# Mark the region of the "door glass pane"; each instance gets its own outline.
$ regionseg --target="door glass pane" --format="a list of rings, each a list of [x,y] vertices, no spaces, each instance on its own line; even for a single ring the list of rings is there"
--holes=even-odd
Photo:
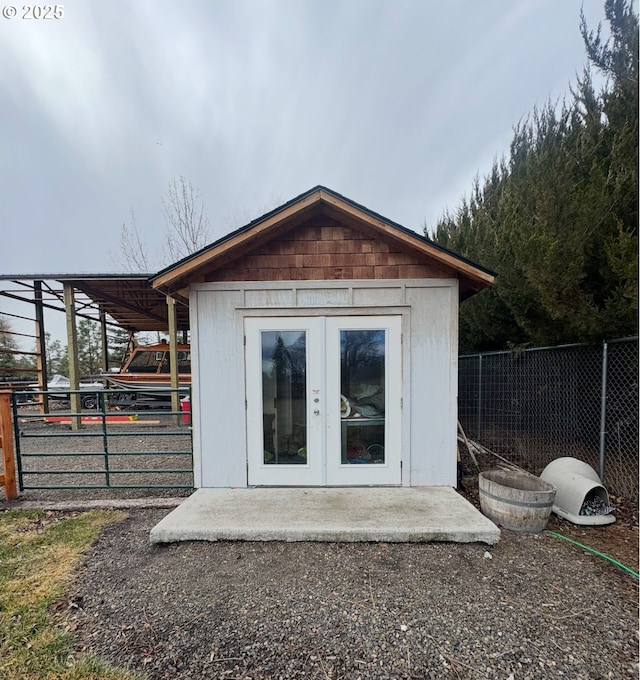
[[[341,464],[385,464],[385,352],[386,330],[340,330],[341,374]]]
[[[306,332],[302,331],[261,331],[262,372],[263,434],[263,463],[277,465],[306,464],[307,448]]]

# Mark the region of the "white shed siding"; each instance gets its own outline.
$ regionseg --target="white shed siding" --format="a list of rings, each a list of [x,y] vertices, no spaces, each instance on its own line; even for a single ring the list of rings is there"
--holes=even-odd
[[[301,288],[296,291],[296,307],[323,306],[345,306],[349,304],[349,290],[345,288],[324,288],[320,289],[316,288]]]
[[[244,317],[249,316],[283,316],[400,314],[403,318],[403,382],[402,485],[456,485],[456,434],[458,282],[454,279],[421,279],[417,280],[383,280],[210,283],[192,284],[190,291],[192,340],[193,410],[195,485],[206,487],[243,487],[247,485],[247,469],[244,352]]]
[[[199,459],[201,471],[196,471],[196,477],[204,487],[244,487],[247,483],[244,370],[242,318],[236,313],[236,308],[243,303],[242,290],[228,290],[212,293],[199,291],[190,293],[190,307],[195,302],[196,319],[192,319],[192,359],[194,427],[194,466]]]
[[[192,293],[190,297],[189,311],[191,335],[191,367],[192,375],[191,398],[191,412],[193,459],[193,465],[194,487],[199,488],[203,487],[202,478],[201,434],[200,421],[200,409],[194,406],[200,403],[200,393],[199,389],[200,381],[196,380],[199,370],[199,363],[196,349],[198,345],[198,298],[196,293]]]
[[[411,412],[410,427],[412,446],[410,486],[439,485],[456,486],[457,404],[457,328],[458,294],[457,287],[441,287],[426,291],[422,288],[407,288],[407,301],[411,306],[411,383],[409,387],[411,396]]]

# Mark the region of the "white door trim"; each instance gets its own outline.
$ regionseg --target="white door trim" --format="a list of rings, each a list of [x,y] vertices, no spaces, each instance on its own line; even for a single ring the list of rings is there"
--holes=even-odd
[[[247,463],[248,484],[252,486],[323,486],[400,485],[402,481],[402,374],[401,315],[281,317],[245,317],[245,364]],[[341,460],[343,423],[340,411],[340,330],[385,330],[385,463],[344,464]],[[306,360],[307,400],[306,405],[307,447],[305,464],[276,464],[265,462],[264,449],[262,331],[299,331],[306,332]]]
[[[327,486],[384,485],[401,485],[402,412],[401,403],[402,395],[401,316],[345,316],[326,318],[326,357],[335,357],[339,370],[327,370],[327,444],[326,451],[327,465]],[[341,418],[339,407],[341,397],[340,376],[340,334],[341,330],[385,330],[385,438],[384,445],[385,459],[384,463],[345,464],[341,463],[342,436],[343,426],[358,424],[357,420]]]
[[[324,484],[324,472],[322,466],[322,449],[324,442],[324,426],[322,419],[324,404],[320,402],[314,403],[310,396],[324,400],[324,387],[320,382],[323,377],[321,342],[322,338],[322,318],[303,317],[245,318],[245,335],[246,339],[245,362],[248,485],[307,486]],[[274,330],[287,331],[301,330],[306,333],[306,367],[307,389],[306,417],[307,439],[307,464],[282,465],[268,464],[264,462],[263,405],[261,332]]]

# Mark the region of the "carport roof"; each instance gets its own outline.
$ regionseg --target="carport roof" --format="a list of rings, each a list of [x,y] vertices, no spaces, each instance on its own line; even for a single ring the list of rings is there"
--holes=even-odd
[[[0,281],[12,281],[27,284],[36,281],[58,282],[72,285],[75,290],[80,291],[97,306],[101,306],[107,315],[113,319],[119,326],[132,331],[168,331],[168,311],[165,294],[153,288],[149,281],[152,273],[103,274],[0,274]],[[189,325],[188,307],[179,303],[176,307],[178,330],[188,330]],[[29,298],[11,294],[6,297],[32,302]]]

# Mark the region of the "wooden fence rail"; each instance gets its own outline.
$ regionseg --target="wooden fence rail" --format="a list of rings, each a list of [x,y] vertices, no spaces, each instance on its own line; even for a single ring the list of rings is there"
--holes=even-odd
[[[4,486],[5,493],[8,500],[14,500],[18,497],[16,479],[15,456],[13,437],[11,402],[11,390],[0,390],[0,448],[2,449],[3,471],[0,475],[0,486]]]

